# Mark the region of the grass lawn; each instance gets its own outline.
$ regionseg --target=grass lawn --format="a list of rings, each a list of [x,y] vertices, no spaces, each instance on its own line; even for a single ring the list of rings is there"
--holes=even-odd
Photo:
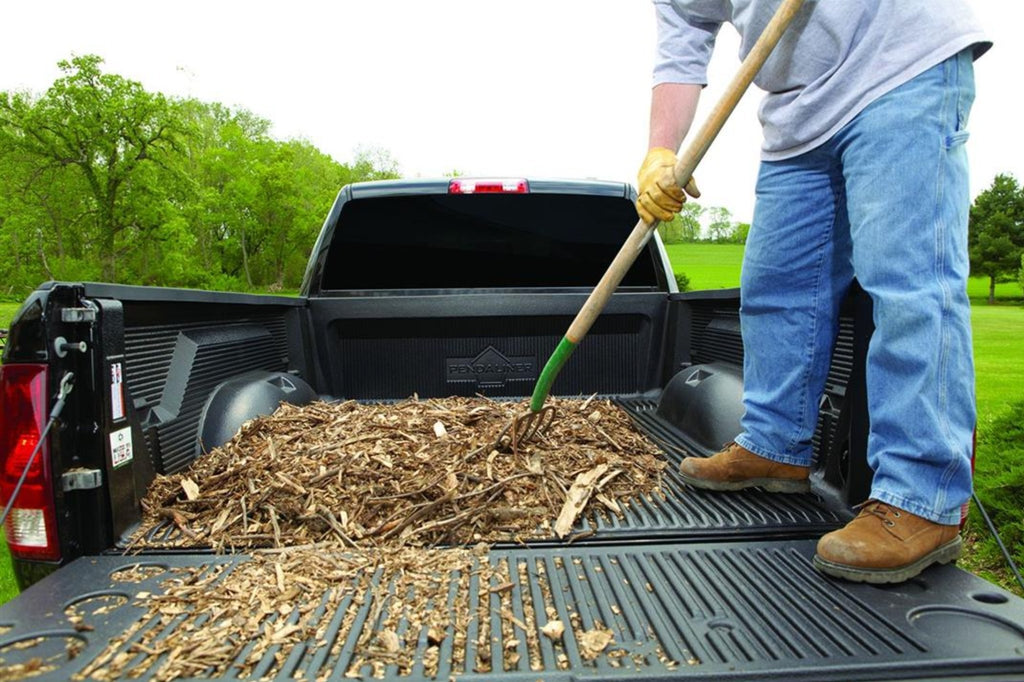
[[[19,303],[0,301],[0,329],[7,329],[13,316],[17,311],[21,304]]]
[[[686,274],[690,281],[691,289],[714,289],[738,287],[740,269],[744,246],[732,244],[712,244],[694,243],[692,244],[670,244],[665,246],[674,272]]]
[[[974,338],[976,373],[976,390],[979,418],[979,430],[984,430],[986,423],[996,419],[1006,412],[1011,404],[1024,400],[1024,305],[990,305],[974,300],[972,307],[972,323]]]

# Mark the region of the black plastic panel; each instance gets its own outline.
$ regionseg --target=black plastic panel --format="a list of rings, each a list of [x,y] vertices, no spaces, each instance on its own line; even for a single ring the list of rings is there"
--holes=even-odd
[[[414,393],[422,397],[472,396],[478,393],[495,397],[529,397],[540,371],[590,291],[553,294],[495,293],[444,296],[408,295],[378,297],[340,297],[310,301],[311,328],[323,331],[317,344],[318,358],[325,374],[324,385],[316,387],[323,394],[357,400],[405,399]],[[662,293],[617,293],[553,385],[553,395],[577,396],[591,393],[637,395],[661,387],[661,347],[665,321],[665,301]]]
[[[336,340],[342,395],[357,399],[403,398],[415,393],[421,396],[525,396],[531,393],[545,361],[572,320],[568,317],[525,319],[497,317],[466,319],[349,320],[333,326],[328,338]],[[556,391],[582,391],[600,386],[606,393],[641,393],[643,351],[650,342],[651,328],[648,318],[635,315],[600,319],[556,387]]]
[[[125,379],[158,471],[171,474],[187,466],[199,451],[199,423],[203,407],[211,391],[221,382],[250,370],[283,371],[289,369],[283,315],[260,315],[211,324],[210,320],[137,326],[126,314],[125,347]]]
[[[904,585],[881,588],[835,581],[811,568],[814,540],[735,544],[671,545],[494,550],[486,560],[505,574],[511,589],[495,590],[497,577],[486,583],[478,574],[447,574],[447,603],[433,605],[449,614],[449,627],[438,649],[439,661],[435,679],[520,679],[524,680],[629,679],[747,680],[1022,679],[1024,664],[1024,601],[951,566],[934,567]],[[7,628],[0,639],[2,666],[23,663],[37,656],[58,667],[36,679],[65,680],[97,658],[110,639],[139,624],[142,628],[118,649],[134,660],[130,676],[145,679],[155,675],[164,657],[149,662],[132,646],[146,631],[170,627],[201,626],[207,615],[185,612],[166,625],[139,621],[145,611],[133,599],[138,592],[161,594],[161,583],[175,567],[227,565],[229,571],[246,557],[165,556],[146,559],[158,574],[137,583],[117,582],[114,572],[138,564],[139,558],[107,556],[80,560],[43,581],[0,609],[0,622]],[[343,679],[347,671],[371,678],[370,666],[352,671],[358,641],[378,631],[387,613],[386,590],[354,591],[355,580],[335,586],[349,594],[336,610],[322,609],[326,595],[310,594],[280,615],[275,608],[265,619],[272,629],[282,618],[320,632],[319,639],[286,651],[273,646],[255,668],[266,679]],[[598,625],[611,629],[615,641],[590,661],[583,657],[579,634]],[[384,679],[422,679],[427,636],[421,631],[413,668],[403,675],[394,665],[384,669]],[[553,642],[537,632],[550,618],[559,618],[567,626],[563,638]],[[464,650],[453,656],[455,622],[466,628]],[[482,640],[494,672],[476,673]],[[86,627],[76,629],[65,613],[73,605]],[[342,618],[344,611],[355,605],[355,617]],[[404,619],[396,629],[403,634],[410,626]],[[78,651],[66,661],[69,643]]]

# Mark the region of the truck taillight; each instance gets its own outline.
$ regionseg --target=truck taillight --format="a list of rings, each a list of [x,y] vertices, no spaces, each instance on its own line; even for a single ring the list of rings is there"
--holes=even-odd
[[[16,558],[55,561],[61,558],[57,536],[54,498],[48,446],[45,440],[29,466],[29,460],[43,433],[48,416],[48,374],[46,364],[13,364],[0,367],[0,488],[0,505],[7,506],[27,465],[28,472],[5,523],[6,539],[12,555]]]
[[[449,182],[449,194],[516,193],[529,193],[529,187],[526,179],[479,179],[455,178]]]

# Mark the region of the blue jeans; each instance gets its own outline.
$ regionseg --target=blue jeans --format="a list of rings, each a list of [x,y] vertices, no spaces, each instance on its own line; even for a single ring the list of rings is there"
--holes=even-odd
[[[854,276],[872,299],[875,329],[867,353],[866,377],[870,423],[867,458],[874,473],[871,497],[936,522],[958,524],[961,505],[970,497],[972,436],[976,420],[969,302],[965,291],[968,274],[967,223],[970,202],[966,151],[966,121],[975,94],[970,50],[944,61],[876,100],[822,146],[791,159],[761,163],[755,210],[744,257],[741,280],[741,323],[745,353],[743,430],[736,442],[770,460],[800,465],[811,465],[812,439],[838,327],[838,309]]]

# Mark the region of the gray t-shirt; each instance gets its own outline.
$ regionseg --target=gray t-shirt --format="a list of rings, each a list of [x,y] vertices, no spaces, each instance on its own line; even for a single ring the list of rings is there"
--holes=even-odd
[[[878,97],[964,49],[973,46],[976,58],[990,46],[965,0],[807,0],[754,81],[766,94],[758,110],[764,133],[762,159],[771,161],[792,157],[822,144]],[[719,30],[725,21],[734,25],[741,36],[740,57],[745,58],[782,0],[654,0],[657,15],[658,41],[653,84],[670,82],[707,85],[707,65]]]

